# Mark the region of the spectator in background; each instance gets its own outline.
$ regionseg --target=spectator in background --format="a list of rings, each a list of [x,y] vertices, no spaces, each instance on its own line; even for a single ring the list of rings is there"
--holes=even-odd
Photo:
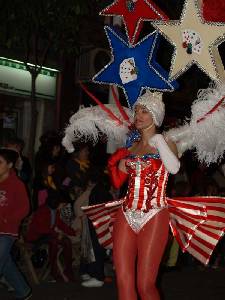
[[[82,284],[82,286],[87,287],[101,287],[104,283],[105,276],[104,271],[104,264],[106,253],[104,248],[100,245],[94,228],[91,222],[88,219],[88,227],[95,260],[88,264],[81,266],[81,271],[83,279],[85,279]],[[92,173],[89,181],[92,185],[89,198],[88,205],[94,205],[106,202],[107,201],[112,201],[114,196],[110,193],[111,185],[109,181],[109,177],[103,174],[103,172],[96,173],[96,171]]]
[[[41,161],[39,168],[40,168],[40,175],[37,177],[35,177],[33,191],[33,204],[34,210],[36,209],[40,206],[45,204],[48,194],[48,190],[50,189],[57,190],[57,186],[56,186],[54,174],[55,174],[55,164],[54,160]]]
[[[37,153],[35,157],[35,169],[34,167],[35,172],[33,186],[33,190],[34,188],[32,203],[33,201],[33,210],[36,210],[38,206],[38,191],[44,189],[43,187],[45,185],[43,181],[47,179],[46,178],[48,171],[48,166],[46,165],[51,165],[54,170],[54,174],[56,170],[58,165],[62,158],[62,153],[61,138],[58,133],[53,131],[49,131],[42,135],[40,139],[41,144]],[[54,176],[54,184],[60,185],[60,180]],[[57,173],[60,174],[60,172]],[[49,175],[52,176],[52,174]]]
[[[72,244],[68,236],[75,236],[76,232],[68,225],[62,220],[60,212],[62,207],[68,199],[64,198],[64,194],[58,191],[53,190],[49,190],[47,199],[46,204],[39,207],[37,211],[32,215],[30,224],[29,225],[27,233],[26,240],[33,243],[37,246],[39,244],[44,242],[49,244],[49,255],[51,270],[51,275],[57,280],[74,281],[72,266]],[[61,246],[63,252],[62,252],[65,265],[65,268],[63,272],[59,269],[57,261],[58,251]]]
[[[66,164],[66,167],[67,177],[70,178],[72,187],[73,186],[75,186],[81,182],[86,181],[87,179],[87,173],[90,167],[89,154],[89,146],[85,143],[81,143],[78,145],[77,143],[76,148],[76,149],[71,155],[69,159]]]
[[[38,152],[36,153],[35,160],[35,176],[37,177],[39,176],[41,172],[40,167],[43,161],[48,161],[50,160],[55,162],[53,163],[55,163],[59,162],[62,157],[62,151],[61,138],[57,132],[54,132],[50,131],[41,136],[40,141],[41,143]]]
[[[21,222],[29,213],[29,201],[25,187],[21,180],[17,176],[13,169],[18,158],[18,154],[15,150],[5,149],[0,149],[0,276],[3,276],[14,289],[16,295],[16,299],[29,299],[31,295],[31,289],[18,269],[12,258],[10,253],[13,245],[18,236],[19,227]]]
[[[17,173],[17,174],[24,183],[25,183],[26,187],[29,187],[30,182],[31,184],[32,174],[32,170],[31,165],[28,158],[25,155],[24,157],[23,151],[25,144],[23,140],[17,137],[9,139],[6,143],[6,148],[12,149],[17,151],[19,154],[19,158],[16,165]]]

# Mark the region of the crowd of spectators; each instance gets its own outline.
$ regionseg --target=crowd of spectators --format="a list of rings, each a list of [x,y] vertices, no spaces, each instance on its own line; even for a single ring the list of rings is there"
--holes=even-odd
[[[30,212],[23,213],[20,217],[20,234],[25,242],[32,246],[33,260],[35,267],[35,257],[42,245],[46,245],[50,269],[51,280],[67,282],[81,280],[84,287],[101,287],[105,281],[110,280],[105,273],[106,260],[111,261],[111,252],[106,252],[99,244],[92,224],[83,213],[81,207],[113,200],[118,198],[122,191],[115,190],[110,183],[106,168],[107,156],[104,150],[92,147],[86,143],[76,143],[74,152],[70,154],[66,153],[61,144],[61,137],[55,132],[48,132],[41,137],[39,149],[35,156],[35,161],[33,167],[27,157],[23,155],[24,142],[18,138],[11,139],[5,142],[1,149],[9,149],[18,153],[18,159],[10,165],[9,172],[13,172],[25,184],[30,205]],[[225,182],[223,170],[223,164],[209,168],[194,161],[192,153],[187,153],[182,159],[181,168],[178,174],[170,178],[167,191],[167,195],[171,197],[204,195],[213,196],[224,196],[225,188]],[[171,234],[163,262],[162,270],[170,271],[189,266],[201,266],[187,254],[182,254],[176,241]],[[222,238],[208,266],[214,268],[225,267],[224,263],[225,257],[225,242]],[[11,284],[3,270],[2,262],[0,261],[0,272],[6,281]],[[28,284],[24,282],[24,290],[19,292],[30,295]],[[21,196],[17,194],[14,199],[16,207]],[[59,267],[58,260],[59,252],[63,266]],[[3,233],[0,227],[0,244]],[[2,206],[0,201],[0,217],[2,214]],[[13,238],[10,245],[12,246],[16,238]],[[8,247],[8,255],[12,248]],[[0,250],[0,260],[3,259]],[[1,185],[1,171],[0,173],[0,187]],[[29,299],[23,297],[17,299]],[[12,286],[16,290],[17,286]]]

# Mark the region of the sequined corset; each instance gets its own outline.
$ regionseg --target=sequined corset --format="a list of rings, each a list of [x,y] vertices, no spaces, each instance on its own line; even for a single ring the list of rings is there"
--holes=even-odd
[[[166,185],[168,177],[168,173],[165,168],[158,154],[148,154],[143,156],[131,155],[126,159],[126,168],[129,175],[129,180],[128,189],[123,206],[124,210],[130,209],[135,210],[139,210],[147,213],[150,209],[163,207],[166,205],[165,200],[165,193]]]

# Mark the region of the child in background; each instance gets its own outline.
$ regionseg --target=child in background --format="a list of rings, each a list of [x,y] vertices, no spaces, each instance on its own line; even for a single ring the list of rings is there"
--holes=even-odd
[[[71,241],[69,237],[77,235],[75,230],[74,230],[62,220],[60,212],[61,212],[61,208],[67,200],[61,192],[53,190],[48,190],[48,194],[46,204],[39,207],[37,211],[33,214],[29,226],[26,238],[28,242],[31,242],[35,245],[39,244],[44,242],[49,244],[49,257],[51,268],[51,275],[57,280],[62,279],[67,282],[68,281],[74,281],[72,266],[72,245]],[[58,266],[57,258],[60,247],[62,248],[62,253],[64,260],[65,268],[63,272],[61,272]]]

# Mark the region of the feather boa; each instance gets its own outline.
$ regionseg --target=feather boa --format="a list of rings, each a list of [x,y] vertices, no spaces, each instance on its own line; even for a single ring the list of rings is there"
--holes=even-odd
[[[91,141],[94,145],[98,142],[100,135],[106,135],[108,139],[113,139],[116,143],[120,144],[125,143],[128,131],[129,131],[127,122],[125,122],[116,106],[111,104],[104,105],[111,110],[122,122],[122,125],[117,122],[108,116],[109,115],[98,106],[82,108],[71,117],[68,125],[65,130],[65,135],[62,142],[63,145],[70,153],[74,151],[74,143],[81,139],[84,141]],[[131,121],[132,119],[132,114],[130,109],[124,107],[124,109],[128,115]]]

